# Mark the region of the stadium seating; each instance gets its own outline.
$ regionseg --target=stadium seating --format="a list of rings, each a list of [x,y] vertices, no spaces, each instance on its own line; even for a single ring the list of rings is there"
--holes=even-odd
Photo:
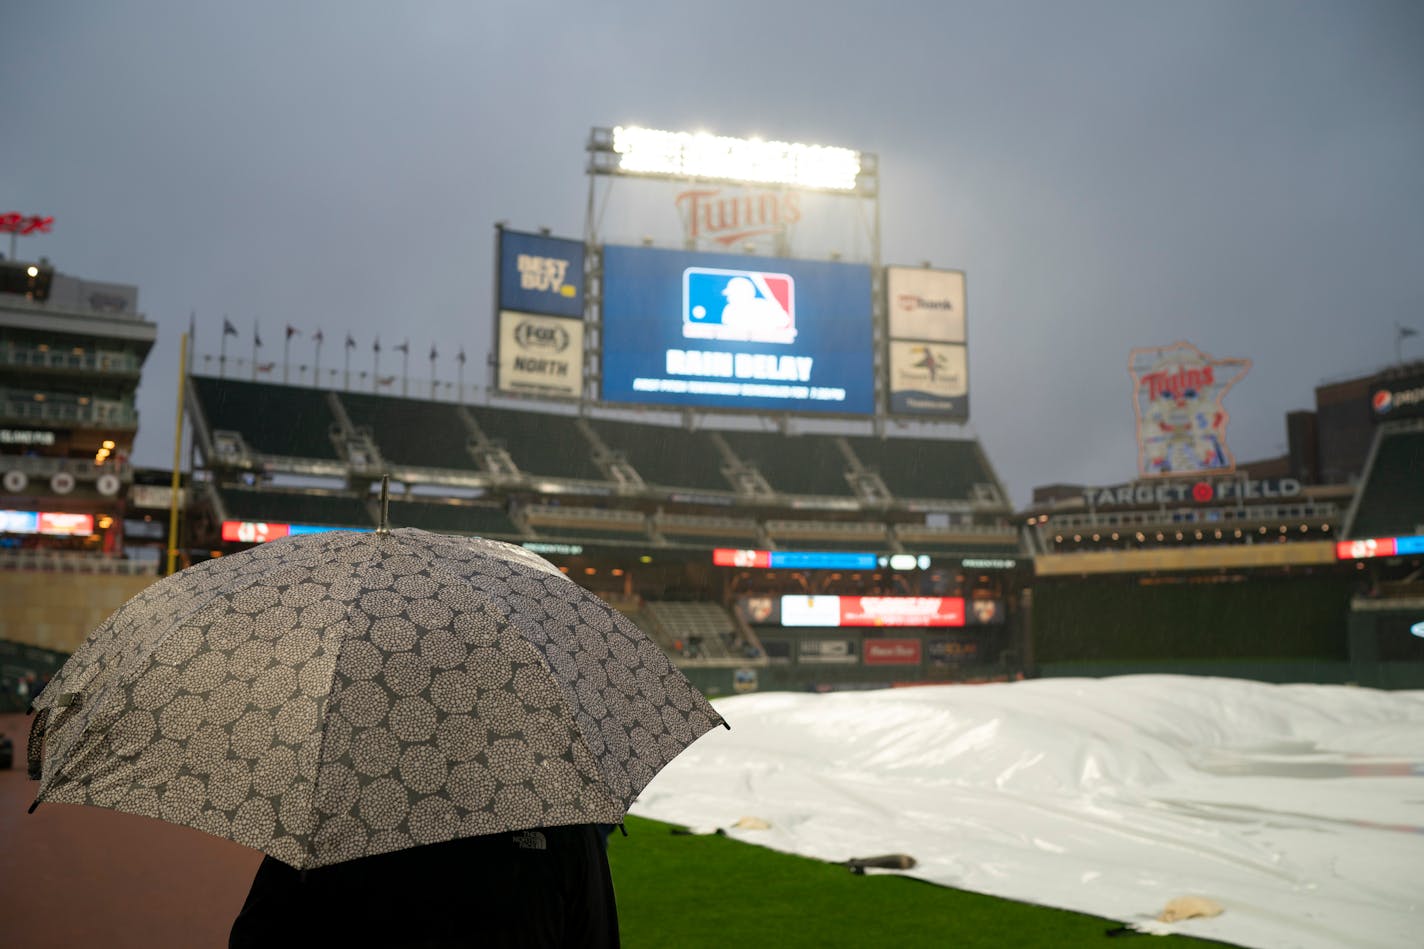
[[[374,528],[375,524],[364,499],[350,496],[271,489],[258,489],[235,486],[218,488],[224,512],[229,519],[246,521],[295,523],[342,527]]]
[[[209,431],[226,430],[239,432],[249,447],[256,452],[287,457],[335,460],[339,458],[331,438],[331,432],[338,424],[327,402],[327,393],[316,389],[193,376],[191,381]]]
[[[391,527],[414,527],[434,532],[468,534],[511,540],[520,537],[522,533],[501,507],[486,504],[462,503],[434,500],[403,500],[391,499],[388,510],[388,517]]]
[[[690,432],[685,429],[602,419],[590,419],[590,425],[610,450],[621,453],[648,484],[665,487],[725,492],[732,488],[720,471],[725,462],[712,439],[704,432]]]
[[[1366,472],[1352,522],[1347,528],[1350,539],[1424,534],[1424,426],[1381,430],[1373,462]]]
[[[759,534],[758,525],[754,519],[742,517],[713,517],[659,514],[654,520],[655,528],[670,544],[686,546],[715,547],[757,547]]]
[[[964,499],[972,496],[975,484],[994,484],[995,480],[987,466],[977,442],[970,440],[946,440],[911,438],[877,438],[853,436],[846,439],[863,466],[877,473],[894,495],[903,498],[945,498]]]
[[[754,465],[776,491],[786,494],[851,497],[855,493],[846,479],[847,460],[838,448],[834,437],[813,435],[788,436],[775,433],[727,431],[720,433],[731,449],[743,460]]]
[[[401,465],[451,469],[473,469],[478,466],[467,448],[473,436],[458,406],[450,403],[392,398],[365,394],[343,393],[338,396],[355,426],[369,428],[377,447],[386,461]]]
[[[592,459],[592,449],[574,417],[550,413],[470,406],[469,410],[485,436],[505,449],[519,469],[527,474],[546,477],[595,481],[607,481],[606,477]]]
[[[709,659],[728,658],[732,655],[731,645],[736,623],[720,604],[706,602],[650,601],[644,604],[643,614],[655,631],[655,636],[673,655],[691,659],[704,658]]]

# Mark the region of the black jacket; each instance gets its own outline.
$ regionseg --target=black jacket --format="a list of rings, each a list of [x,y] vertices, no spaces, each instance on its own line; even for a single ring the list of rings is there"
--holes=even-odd
[[[230,949],[253,947],[418,947],[422,949],[587,947],[601,949],[619,946],[616,906],[605,850],[604,830],[591,824],[476,837],[375,856],[301,872],[268,856],[262,863],[230,934]]]

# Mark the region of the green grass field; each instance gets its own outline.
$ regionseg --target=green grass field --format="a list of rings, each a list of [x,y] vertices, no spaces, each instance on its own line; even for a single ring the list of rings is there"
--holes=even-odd
[[[995,898],[886,874],[857,876],[845,868],[715,836],[673,835],[669,825],[629,816],[626,839],[614,831],[609,849],[624,944],[629,949],[724,949],[743,946],[802,947],[951,947],[957,949],[1020,947],[1050,949],[1121,944],[1105,935],[1120,922]],[[1220,944],[1177,936],[1155,937],[1131,933],[1127,942],[1150,942],[1151,947],[1202,947]]]

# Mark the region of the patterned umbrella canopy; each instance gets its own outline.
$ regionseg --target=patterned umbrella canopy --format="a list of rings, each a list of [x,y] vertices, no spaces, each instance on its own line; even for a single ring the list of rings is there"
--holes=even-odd
[[[158,582],[120,608],[90,636],[38,698],[30,745],[31,772],[41,781],[36,801],[89,804],[165,819],[254,847],[300,869],[431,843],[539,826],[619,822],[640,790],[682,749],[723,720],[650,639],[623,616],[526,549],[498,542],[399,529],[374,533],[335,532],[286,538],[200,564]]]

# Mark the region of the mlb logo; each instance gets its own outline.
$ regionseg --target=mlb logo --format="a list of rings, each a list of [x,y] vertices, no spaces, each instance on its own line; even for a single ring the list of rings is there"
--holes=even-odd
[[[789,274],[724,269],[686,268],[683,277],[683,336],[687,338],[791,344],[796,338],[794,280]]]

